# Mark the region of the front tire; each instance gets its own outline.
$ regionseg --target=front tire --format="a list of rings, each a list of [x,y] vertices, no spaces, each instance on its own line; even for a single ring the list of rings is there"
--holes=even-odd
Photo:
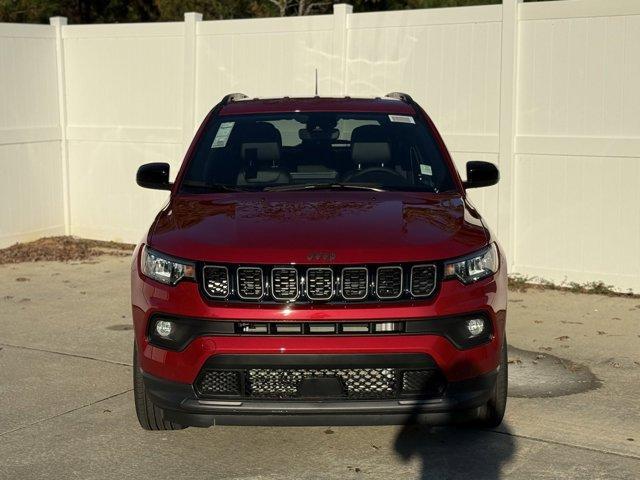
[[[507,346],[506,335],[503,341],[500,364],[498,373],[491,397],[485,405],[479,408],[476,424],[480,427],[485,428],[494,428],[500,425],[503,419],[506,408],[508,385],[508,367]]]
[[[134,340],[133,365],[133,373],[134,395],[135,407],[138,420],[142,428],[146,430],[156,431],[177,430],[186,428],[187,427],[165,420],[163,410],[152,403],[145,388],[142,372],[139,366],[138,361],[137,347]]]

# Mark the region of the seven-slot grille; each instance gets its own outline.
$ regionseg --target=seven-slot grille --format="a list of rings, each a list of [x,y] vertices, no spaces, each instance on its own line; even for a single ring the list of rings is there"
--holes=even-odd
[[[328,300],[333,296],[334,284],[333,271],[329,268],[308,268],[306,276],[306,290],[308,298],[312,300]]]
[[[244,301],[277,301],[281,302],[336,301],[371,301],[430,297],[435,292],[437,285],[437,267],[433,264],[418,264],[416,265],[353,266],[309,267],[283,266],[247,266],[231,267],[215,265],[206,265],[203,269],[203,289],[208,296],[215,299],[235,298]]]

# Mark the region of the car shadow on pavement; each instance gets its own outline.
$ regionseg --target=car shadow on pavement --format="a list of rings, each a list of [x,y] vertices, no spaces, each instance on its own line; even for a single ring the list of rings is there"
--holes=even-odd
[[[464,427],[437,427],[415,424],[408,424],[402,427],[395,441],[395,451],[404,462],[418,459],[422,462],[420,479],[471,479],[476,480],[501,478],[503,465],[514,455],[515,449],[514,437],[510,433],[509,427],[503,423],[499,433],[491,431]]]

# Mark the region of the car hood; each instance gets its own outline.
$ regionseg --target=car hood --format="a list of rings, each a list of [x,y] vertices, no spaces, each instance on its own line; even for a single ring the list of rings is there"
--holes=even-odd
[[[148,237],[148,245],[162,252],[187,259],[228,263],[287,264],[294,263],[311,264],[334,263],[338,264],[408,262],[445,259],[464,255],[487,245],[487,233],[477,212],[458,194],[434,194],[399,192],[352,192],[318,191],[312,192],[224,193],[220,194],[175,196],[160,213]]]

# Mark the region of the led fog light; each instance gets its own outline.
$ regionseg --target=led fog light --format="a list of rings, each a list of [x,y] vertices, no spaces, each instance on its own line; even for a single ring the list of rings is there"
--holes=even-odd
[[[158,320],[155,325],[155,330],[158,335],[163,338],[168,338],[174,330],[174,326],[173,322],[162,320]]]
[[[475,337],[479,335],[484,331],[485,327],[485,323],[483,319],[479,318],[467,319],[466,326],[471,337]]]

